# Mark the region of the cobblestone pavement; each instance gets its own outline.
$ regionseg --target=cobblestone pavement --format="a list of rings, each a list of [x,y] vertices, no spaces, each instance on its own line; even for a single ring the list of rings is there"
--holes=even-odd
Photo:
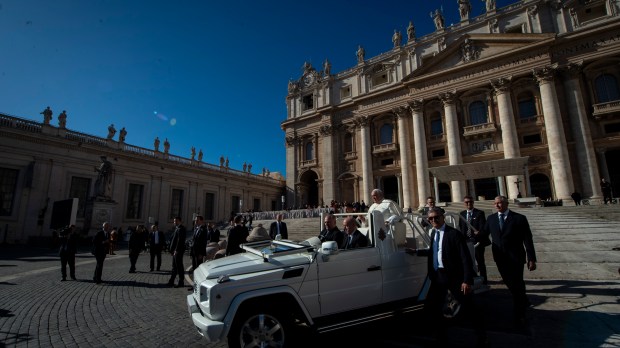
[[[170,276],[165,272],[148,272],[149,254],[142,254],[138,261],[136,274],[129,274],[129,260],[125,249],[105,260],[102,285],[96,285],[91,281],[96,261],[88,251],[77,256],[77,281],[61,282],[60,263],[56,251],[22,246],[0,246],[0,346],[39,347],[226,347],[226,343],[209,344],[195,331],[187,312],[185,301],[188,291],[184,288],[171,288],[164,285]],[[532,224],[540,268],[534,272],[526,272],[528,296],[533,305],[529,312],[530,326],[525,330],[515,330],[511,318],[511,296],[499,278],[489,250],[487,254],[491,290],[476,296],[479,308],[483,311],[491,347],[620,347],[620,284],[618,273],[620,262],[620,223],[559,212],[546,209],[527,214],[530,221],[542,220],[545,215],[548,222]],[[425,321],[420,312],[318,336],[301,325],[295,333],[296,338],[294,348],[359,346],[364,347],[428,347],[434,344],[416,323]],[[474,340],[472,331],[462,323],[456,323],[445,331],[447,344],[441,346],[468,347]],[[164,254],[162,268],[167,271],[171,268],[171,257]],[[191,264],[186,255],[186,267]]]

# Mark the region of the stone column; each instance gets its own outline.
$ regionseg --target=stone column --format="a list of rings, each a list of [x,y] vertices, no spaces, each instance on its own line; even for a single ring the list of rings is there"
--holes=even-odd
[[[412,112],[413,128],[413,133],[415,153],[418,199],[419,206],[423,206],[426,202],[426,197],[431,196],[427,154],[425,127],[423,113],[423,100],[417,100],[409,103]]]
[[[607,163],[606,154],[606,148],[597,148],[596,150],[599,158],[600,170],[601,179],[602,178],[606,178],[606,180],[611,180],[609,179],[610,177]],[[598,181],[600,188],[600,178]],[[602,195],[602,190],[601,193]]]
[[[458,165],[462,164],[462,156],[459,127],[455,103],[455,94],[451,92],[447,92],[439,94],[439,97],[443,103],[444,107],[446,130],[449,159],[449,165]],[[459,202],[463,197],[465,192],[464,181],[451,181],[451,194],[453,202]]]
[[[587,113],[580,83],[581,69],[581,65],[571,64],[566,68],[567,76],[565,85],[565,89],[567,104],[567,109],[575,143],[577,164],[582,184],[582,196],[598,199],[602,197],[602,192],[599,185],[600,175],[596,161],[596,156],[590,130]]]
[[[548,146],[555,189],[556,199],[571,200],[570,196],[573,190],[573,182],[566,140],[558,101],[554,81],[554,77],[555,67],[546,67],[539,69],[533,71],[534,75],[539,85],[541,95]]]
[[[365,116],[360,116],[356,118],[356,123],[360,129],[362,150],[362,174],[363,182],[362,189],[363,191],[361,195],[366,202],[372,202],[371,196],[373,175],[372,171],[371,142],[368,122],[370,120]]]
[[[336,198],[336,183],[334,179],[334,154],[336,151],[334,144],[334,129],[330,124],[326,124],[320,127],[319,132],[322,138],[322,151],[321,166],[323,175],[322,196],[324,200],[328,202]]]
[[[434,196],[436,203],[438,203],[440,202],[439,198],[439,194],[438,181],[436,176],[433,176],[433,180]],[[426,197],[425,198],[426,200]]]
[[[403,181],[402,174],[397,174],[396,176],[397,180],[398,198],[398,205],[402,207],[404,206],[403,203]]]
[[[499,117],[502,141],[504,153],[504,158],[508,159],[521,157],[520,153],[518,137],[516,129],[515,120],[513,109],[513,105],[510,92],[511,77],[492,80],[491,82],[496,94],[499,112]],[[508,198],[513,199],[517,198],[519,192],[524,192],[524,190],[519,190],[514,182],[524,182],[523,176],[519,175],[510,175],[506,177],[508,194]]]
[[[401,176],[402,184],[402,198],[399,203],[405,210],[410,207],[414,207],[412,196],[413,196],[413,188],[411,180],[411,160],[409,138],[407,135],[406,119],[409,115],[409,109],[405,107],[400,107],[393,110],[393,112],[397,115],[398,121],[398,135],[400,155]]]
[[[296,194],[295,190],[296,188],[295,184],[298,165],[299,165],[299,160],[297,146],[298,148],[298,141],[296,137],[291,135],[285,137],[286,145],[286,188],[287,186],[286,195],[286,203],[291,206],[296,203]]]
[[[503,176],[499,176],[498,178],[497,176],[498,181],[499,191],[499,195],[504,196],[506,196],[506,192],[505,187],[504,178]]]

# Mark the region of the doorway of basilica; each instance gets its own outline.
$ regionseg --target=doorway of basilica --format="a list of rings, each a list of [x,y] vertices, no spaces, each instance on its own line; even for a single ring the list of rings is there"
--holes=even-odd
[[[612,193],[613,197],[618,197],[620,194],[620,161],[617,159],[620,158],[620,150],[617,149],[615,150],[606,151],[605,155],[609,177],[605,179],[610,182],[612,186]]]
[[[388,176],[382,178],[382,184],[384,195],[384,197],[393,201],[400,205],[399,198],[398,185],[398,181],[396,176]]]
[[[319,203],[318,182],[318,176],[313,170],[309,170],[301,175],[299,184],[298,185],[298,196],[300,199],[298,206],[298,208],[302,208],[309,204],[313,206],[318,206],[320,202]]]
[[[499,195],[497,177],[492,177],[490,178],[474,179],[474,187],[475,187],[474,191],[476,196],[479,196],[473,198],[476,200],[481,196],[488,200],[492,200]]]
[[[552,198],[552,193],[550,181],[548,177],[543,174],[537,173],[530,176],[530,180],[531,190],[533,196],[538,197],[544,200]]]

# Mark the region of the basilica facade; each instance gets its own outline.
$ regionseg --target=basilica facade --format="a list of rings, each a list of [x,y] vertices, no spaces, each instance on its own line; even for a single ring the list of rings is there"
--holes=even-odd
[[[502,194],[512,199],[523,197],[570,200],[571,193],[577,192],[594,203],[602,197],[600,182],[604,177],[620,190],[620,3],[616,0],[570,0],[566,1],[524,0],[503,8],[495,8],[494,1],[487,1],[486,14],[471,19],[467,7],[448,9],[460,12],[461,22],[446,28],[440,9],[434,15],[435,32],[416,38],[414,23],[410,23],[406,34],[394,32],[392,49],[374,57],[365,57],[363,46],[358,46],[355,66],[334,74],[327,59],[319,71],[306,62],[300,79],[288,83],[287,119],[281,123],[286,139],[286,180],[288,200],[296,205],[326,205],[332,200],[369,202],[372,188],[380,188],[403,208],[418,208],[430,195],[444,202],[460,202],[466,193],[483,200]]]
[[[92,236],[105,220],[124,230],[139,224],[158,224],[163,232],[172,228],[172,218],[179,215],[186,225],[191,227],[194,215],[203,215],[207,221],[219,222],[228,220],[230,213],[249,210],[262,211],[281,209],[284,180],[278,173],[256,174],[229,168],[222,157],[219,164],[204,163],[201,154],[187,158],[168,153],[169,145],[167,138],[161,149],[157,138],[153,150],[125,143],[126,130],[122,129],[117,139],[113,138],[115,132],[110,125],[107,138],[83,133],[66,128],[66,117],[58,116],[59,125],[52,125],[44,110],[44,123],[0,113],[0,241],[6,243],[27,243],[33,238],[51,236],[59,221],[65,224],[69,215],[73,215],[73,222],[83,234]],[[73,203],[68,210],[56,203],[68,200]]]

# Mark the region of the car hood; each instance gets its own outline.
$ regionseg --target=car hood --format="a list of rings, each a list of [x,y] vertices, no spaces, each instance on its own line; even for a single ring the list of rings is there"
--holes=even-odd
[[[235,275],[267,271],[276,269],[308,264],[312,261],[313,253],[302,252],[294,254],[281,256],[267,260],[257,255],[246,252],[206,262],[202,264],[197,271],[202,272],[200,279],[211,279],[226,275],[230,276]]]

